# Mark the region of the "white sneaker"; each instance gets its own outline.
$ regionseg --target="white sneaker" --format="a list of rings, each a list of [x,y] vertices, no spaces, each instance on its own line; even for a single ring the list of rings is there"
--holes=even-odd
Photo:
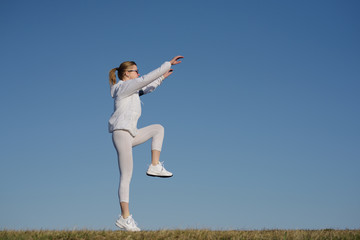
[[[159,177],[167,178],[168,177],[172,177],[173,175],[173,174],[165,169],[164,166],[163,162],[158,162],[160,163],[155,166],[154,167],[151,163],[146,173],[148,176]]]
[[[140,229],[141,228],[137,227],[137,224],[132,217],[132,215],[129,216],[125,219],[120,215],[118,220],[117,220],[115,224],[120,228],[125,230],[128,231],[140,231]]]

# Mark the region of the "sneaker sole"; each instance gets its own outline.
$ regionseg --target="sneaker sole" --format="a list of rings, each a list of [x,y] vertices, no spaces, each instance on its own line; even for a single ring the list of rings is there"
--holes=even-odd
[[[120,228],[123,229],[125,229],[125,227],[119,224],[117,223],[119,222],[115,222],[115,225]]]
[[[132,230],[126,229],[126,227],[122,225],[117,222],[115,222],[115,225],[121,229],[127,231],[131,231],[133,232],[138,231],[142,231],[140,229],[138,230]]]
[[[168,176],[155,175],[147,173],[146,174],[147,176],[154,177],[165,178],[169,178],[173,176],[174,175]]]

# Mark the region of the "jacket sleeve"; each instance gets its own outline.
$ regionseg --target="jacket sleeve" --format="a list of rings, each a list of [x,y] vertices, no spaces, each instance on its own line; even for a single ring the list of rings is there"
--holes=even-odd
[[[139,92],[139,95],[142,96],[142,95],[150,93],[154,91],[157,87],[161,85],[162,82],[165,78],[162,76],[158,78],[157,79],[141,89]]]
[[[122,83],[120,89],[118,89],[118,95],[120,98],[124,98],[130,95],[131,95],[145,87],[156,80],[157,80],[164,74],[168,71],[169,71],[171,66],[170,62],[164,62],[160,67],[145,75],[141,77],[125,81]]]

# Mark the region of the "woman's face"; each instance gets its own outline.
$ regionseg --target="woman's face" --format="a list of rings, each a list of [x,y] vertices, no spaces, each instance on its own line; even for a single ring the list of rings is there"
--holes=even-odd
[[[137,78],[141,75],[138,73],[138,69],[136,65],[133,65],[126,70],[126,74],[125,75],[127,76],[128,80],[131,79]]]

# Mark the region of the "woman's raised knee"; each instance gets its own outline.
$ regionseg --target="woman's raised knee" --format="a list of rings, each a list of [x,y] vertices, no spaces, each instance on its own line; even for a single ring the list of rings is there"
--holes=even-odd
[[[155,124],[153,125],[156,130],[156,132],[161,133],[163,134],[164,132],[164,127],[160,124]]]

